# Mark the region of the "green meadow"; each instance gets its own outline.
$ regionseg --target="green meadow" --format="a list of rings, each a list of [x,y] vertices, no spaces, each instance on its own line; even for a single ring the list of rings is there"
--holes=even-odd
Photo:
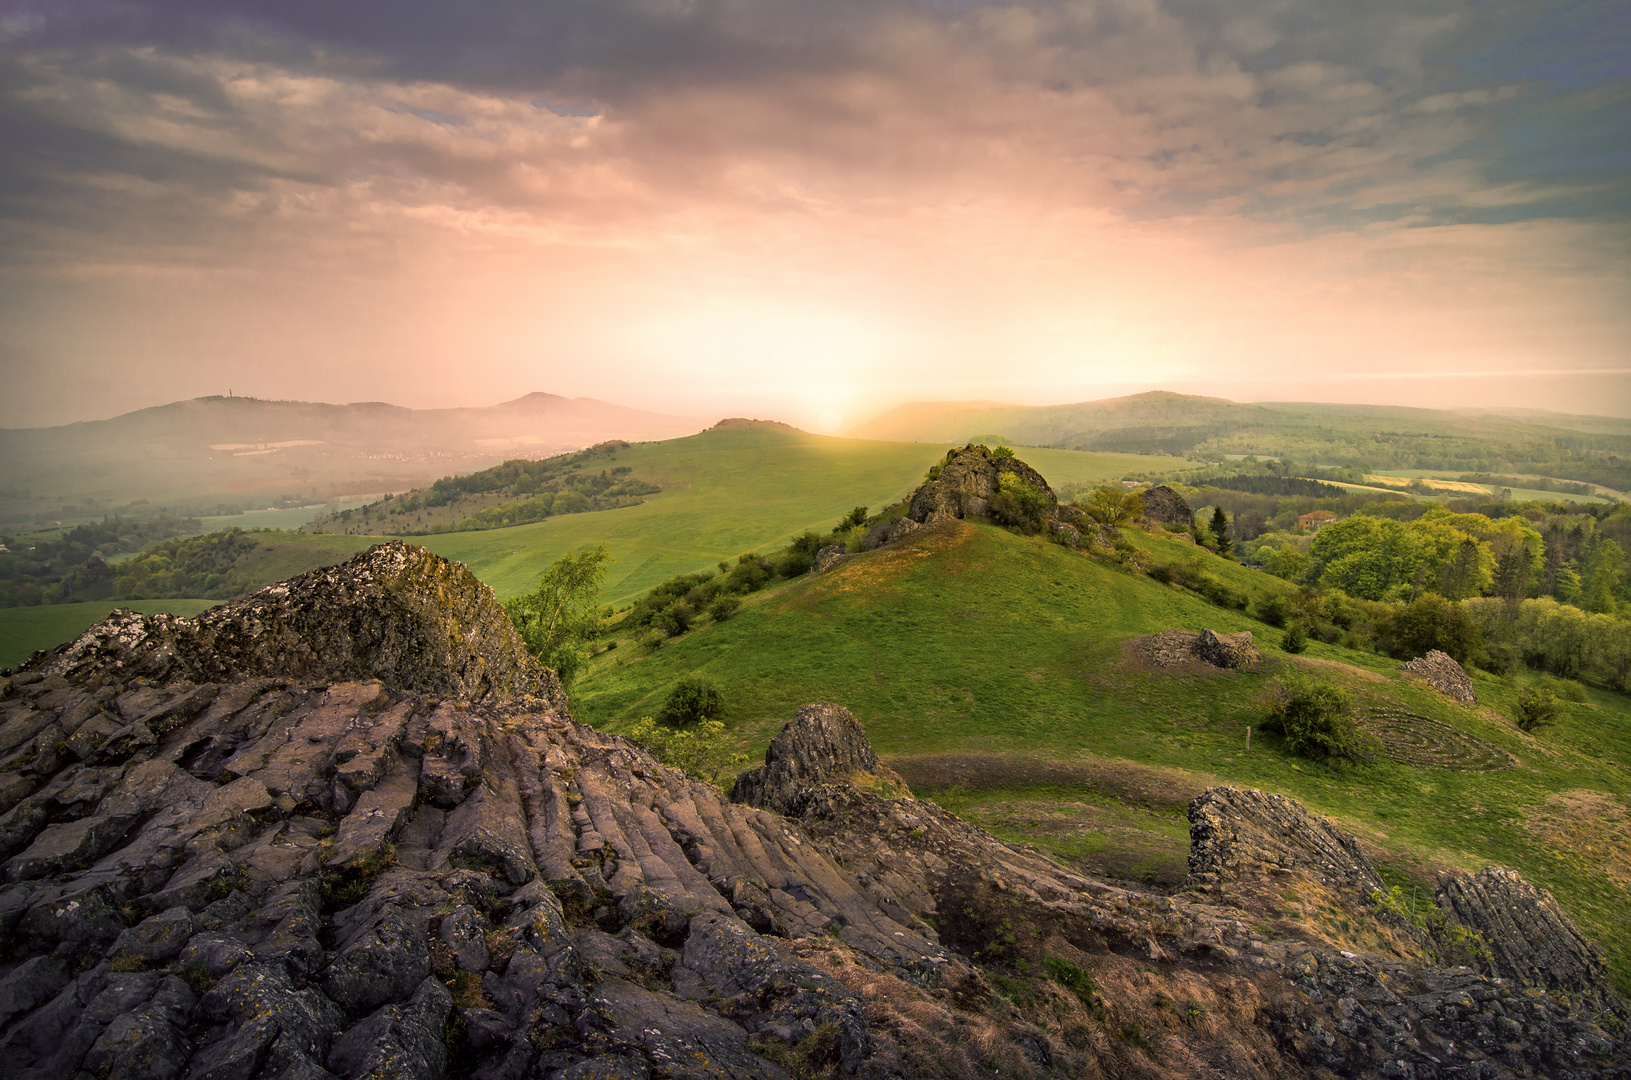
[[[603,592],[604,601],[622,607],[667,578],[708,568],[746,552],[776,550],[807,529],[826,532],[856,504],[878,509],[909,494],[949,447],[935,444],[880,442],[813,435],[780,425],[742,423],[717,427],[691,437],[633,446],[618,453],[616,461],[665,489],[636,507],[556,517],[512,528],[409,538],[438,553],[466,564],[502,598],[528,591],[550,562],[583,546],[605,542],[614,558]],[[1026,449],[1023,455],[1055,483],[1090,483],[1119,477],[1133,471],[1184,466],[1182,459],[1138,455]]]
[[[616,459],[665,489],[638,507],[563,516],[513,528],[404,538],[467,565],[503,599],[529,590],[551,561],[587,545],[606,543],[614,557],[602,599],[622,607],[667,577],[703,570],[745,552],[776,550],[807,528],[825,532],[857,503],[879,508],[909,493],[948,448],[943,445],[870,441],[813,435],[777,423],[729,423],[687,438],[632,445]],[[268,583],[347,558],[386,537],[278,532],[263,534],[263,548],[254,556],[253,577]],[[76,635],[114,607],[138,603],[0,609],[0,640],[14,663],[35,649],[50,647]],[[1057,483],[1089,484],[1141,470],[1184,467],[1183,459],[1126,454],[1027,449],[1023,453]],[[166,600],[150,603],[207,605],[211,602]]]
[[[856,713],[878,749],[919,791],[1009,840],[1035,843],[1090,870],[1169,886],[1182,880],[1187,841],[1183,810],[1190,796],[1215,783],[1251,786],[1293,795],[1357,833],[1391,879],[1430,890],[1438,869],[1508,865],[1553,891],[1611,955],[1621,981],[1631,983],[1631,947],[1610,932],[1631,912],[1623,886],[1628,865],[1619,840],[1631,787],[1631,704],[1621,695],[1591,690],[1589,703],[1567,703],[1561,723],[1528,736],[1510,720],[1518,687],[1478,675],[1479,708],[1463,708],[1400,676],[1388,658],[1315,642],[1296,660],[1277,650],[1280,633],[1245,612],[1218,608],[1195,594],[1057,546],[991,526],[960,524],[755,595],[729,621],[700,627],[647,655],[627,640],[598,655],[571,695],[579,719],[616,731],[657,712],[672,682],[693,672],[711,678],[725,694],[730,737],[738,749],[755,757],[800,705],[834,700]],[[1260,700],[1274,670],[1289,662],[1317,670],[1346,685],[1360,709],[1400,709],[1419,717],[1430,741],[1452,729],[1446,767],[1408,765],[1385,759],[1356,764],[1320,764],[1285,754],[1277,737],[1245,731],[1264,716]],[[1124,648],[1129,638],[1171,627],[1253,632],[1269,658],[1263,672],[1175,672],[1144,666]],[[1257,598],[1285,584],[1177,541],[1128,529],[1127,537],[1163,561],[1202,559],[1211,573]],[[1498,772],[1461,771],[1456,739],[1513,756],[1517,764]]]

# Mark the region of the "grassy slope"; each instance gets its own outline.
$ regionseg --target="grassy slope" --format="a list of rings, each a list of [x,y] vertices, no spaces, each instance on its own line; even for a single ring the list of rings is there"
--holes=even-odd
[[[1429,884],[1433,867],[1504,864],[1553,890],[1609,952],[1622,982],[1631,982],[1631,945],[1609,933],[1631,909],[1615,883],[1612,834],[1548,846],[1532,830],[1550,795],[1587,789],[1623,800],[1631,791],[1631,703],[1619,695],[1593,691],[1593,705],[1568,705],[1563,722],[1534,739],[1489,709],[1463,709],[1397,676],[1388,659],[1313,642],[1301,663],[1340,662],[1329,670],[1348,683],[1361,704],[1390,704],[1449,723],[1514,753],[1521,765],[1492,775],[1399,765],[1325,766],[1292,758],[1261,733],[1246,753],[1244,726],[1258,722],[1265,673],[1200,675],[1139,672],[1121,659],[1125,638],[1169,627],[1252,630],[1264,644],[1280,635],[1243,612],[1220,610],[1195,595],[993,527],[964,525],[755,597],[730,621],[696,630],[648,657],[627,645],[602,654],[572,694],[579,718],[615,730],[656,711],[669,685],[682,674],[701,672],[716,680],[727,696],[732,737],[754,755],[802,703],[830,699],[854,710],[885,757],[921,765],[925,754],[972,760],[1004,779],[992,786],[975,781],[939,793],[944,802],[1012,839],[1029,839],[1104,870],[1119,864],[1093,858],[1141,828],[1155,856],[1183,857],[1182,803],[1186,793],[1219,781],[1288,793],[1335,817],[1386,852],[1388,869]],[[1166,559],[1204,558],[1213,572],[1257,596],[1283,586],[1272,578],[1198,552],[1193,546],[1128,530],[1129,538]],[[1477,687],[1486,704],[1509,712],[1515,690],[1482,676]],[[1144,807],[1108,806],[1105,795],[1130,792]],[[1145,779],[1116,783],[1115,774],[1128,761]],[[1056,830],[1062,814],[1100,827]]]
[[[115,607],[131,608],[145,614],[164,612],[190,616],[215,605],[218,601],[190,599],[81,603],[0,609],[0,666],[15,666],[35,650],[70,640],[101,619]]]
[[[505,529],[409,538],[444,556],[466,563],[503,598],[528,590],[551,561],[585,545],[606,542],[614,557],[603,595],[608,602],[623,606],[665,578],[709,568],[749,550],[763,552],[782,546],[807,528],[825,532],[857,503],[877,509],[909,492],[947,448],[930,444],[890,443],[816,436],[776,425],[720,427],[688,438],[637,445],[619,453],[617,461],[666,489],[640,506],[567,516]],[[1028,449],[1022,453],[1055,483],[1093,481],[1115,477],[1132,469],[1164,467],[1175,459]]]

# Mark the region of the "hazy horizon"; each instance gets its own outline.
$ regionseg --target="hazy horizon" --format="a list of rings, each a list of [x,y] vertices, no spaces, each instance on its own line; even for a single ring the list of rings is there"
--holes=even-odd
[[[1046,0],[722,5],[683,0],[436,4],[0,0],[0,376],[0,427],[49,426],[212,394],[329,402],[382,400],[412,408],[493,405],[537,390],[681,416],[750,415],[836,432],[898,404],[920,400],[1063,404],[1161,389],[1235,400],[1519,409],[1631,418],[1631,8],[1603,0],[1554,9],[1457,1],[1329,9],[1306,1]]]

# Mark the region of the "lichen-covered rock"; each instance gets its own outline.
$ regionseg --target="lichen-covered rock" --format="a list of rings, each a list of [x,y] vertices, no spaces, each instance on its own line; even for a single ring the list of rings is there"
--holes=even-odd
[[[489,588],[462,566],[400,541],[377,546],[338,566],[316,570],[189,618],[118,611],[68,644],[28,663],[26,671],[60,676],[202,683],[261,677],[313,681],[377,678],[400,689],[473,700],[490,696],[537,697],[561,707],[565,700],[557,679],[527,653]],[[205,706],[209,698],[191,688],[133,718],[159,736]]]
[[[735,801],[788,816],[798,816],[808,794],[824,785],[854,783],[857,777],[867,778],[864,782],[890,784],[903,795],[909,793],[904,781],[879,761],[859,722],[845,709],[829,702],[804,707],[781,730],[768,747],[764,764],[739,775],[732,796]]]
[[[1158,527],[1186,531],[1194,526],[1194,511],[1180,495],[1167,485],[1158,485],[1143,491],[1143,515],[1141,522],[1147,527]]]
[[[1407,676],[1421,681],[1440,693],[1460,703],[1470,705],[1477,704],[1478,700],[1472,681],[1459,663],[1442,651],[1434,649],[1425,655],[1402,664],[1398,670]]]
[[[1057,497],[1043,477],[1024,462],[1012,457],[994,457],[990,449],[981,444],[948,451],[935,478],[926,482],[913,494],[906,516],[917,523],[930,524],[945,520],[972,517],[983,518],[991,515],[990,500],[1000,491],[1000,477],[1005,474],[1013,474],[1036,489],[1048,503],[1050,519],[1058,503]]]
[[[1476,875],[1457,872],[1442,874],[1438,886],[1438,900],[1460,926],[1478,932],[1490,951],[1494,973],[1520,984],[1575,994],[1598,992],[1607,982],[1607,964],[1601,952],[1581,935],[1550,894],[1533,886],[1511,871],[1490,866]]]

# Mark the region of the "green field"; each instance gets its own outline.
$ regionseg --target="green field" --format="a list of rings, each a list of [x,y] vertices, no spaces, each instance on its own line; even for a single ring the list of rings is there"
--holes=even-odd
[[[217,601],[189,599],[170,600],[116,601],[66,604],[0,609],[0,667],[14,667],[37,649],[49,647],[70,640],[104,617],[115,607],[131,608],[145,614],[168,613],[191,616],[215,605]]]
[[[946,447],[911,443],[890,443],[816,436],[780,425],[746,424],[718,427],[693,437],[635,445],[619,453],[617,460],[665,487],[641,506],[559,517],[514,528],[404,538],[467,565],[503,598],[529,590],[542,570],[563,554],[591,544],[605,542],[615,557],[603,599],[622,606],[666,578],[707,568],[746,551],[769,551],[808,528],[825,532],[858,502],[877,508],[909,492]],[[257,580],[268,584],[344,558],[388,538],[337,534],[271,533],[249,569]],[[1184,465],[1181,459],[1026,448],[1024,456],[1057,483],[1093,483],[1136,470]],[[80,632],[94,620],[31,614],[45,609],[0,609],[0,638],[13,662],[37,648],[48,648]],[[96,606],[60,604],[55,610]],[[207,605],[207,601],[163,601]]]
[[[617,462],[665,488],[640,506],[551,518],[538,523],[495,530],[409,538],[446,557],[465,563],[502,598],[527,591],[550,561],[586,545],[606,542],[614,557],[603,595],[607,603],[625,605],[664,579],[708,568],[745,552],[775,550],[806,529],[826,532],[857,503],[876,510],[907,495],[948,447],[823,437],[778,425],[755,425],[718,427],[692,437],[634,446],[617,454]],[[1023,456],[1055,484],[1094,482],[1118,477],[1129,471],[1184,465],[1180,459],[1025,448]]]
[[[1568,704],[1563,722],[1533,738],[1509,721],[1517,688],[1480,675],[1476,685],[1486,707],[1466,709],[1397,676],[1389,659],[1313,642],[1300,661],[1345,683],[1362,707],[1395,707],[1448,725],[1516,756],[1519,765],[1495,774],[1379,762],[1328,766],[1292,757],[1260,732],[1247,753],[1244,729],[1262,719],[1260,696],[1271,673],[1174,674],[1143,669],[1123,656],[1125,639],[1164,628],[1252,630],[1275,666],[1291,661],[1273,646],[1281,635],[1244,612],[1216,608],[1195,594],[993,526],[966,524],[847,562],[832,571],[755,595],[727,622],[704,626],[646,656],[627,640],[599,655],[571,693],[578,718],[617,731],[656,711],[677,677],[702,672],[724,690],[731,739],[754,756],[800,705],[821,699],[841,703],[860,717],[875,744],[920,790],[1008,839],[1037,843],[1094,871],[1176,884],[1188,844],[1182,810],[1189,797],[1213,783],[1231,783],[1291,794],[1357,832],[1389,874],[1430,887],[1435,869],[1503,864],[1550,888],[1610,954],[1621,982],[1631,984],[1631,944],[1611,932],[1631,910],[1616,876],[1627,870],[1617,836],[1631,787],[1631,701],[1593,689],[1590,704]],[[1204,559],[1211,572],[1255,596],[1287,587],[1278,580],[1200,552],[1192,545],[1127,530],[1128,537],[1166,561]],[[1549,814],[1586,830],[1587,839],[1547,840]]]

